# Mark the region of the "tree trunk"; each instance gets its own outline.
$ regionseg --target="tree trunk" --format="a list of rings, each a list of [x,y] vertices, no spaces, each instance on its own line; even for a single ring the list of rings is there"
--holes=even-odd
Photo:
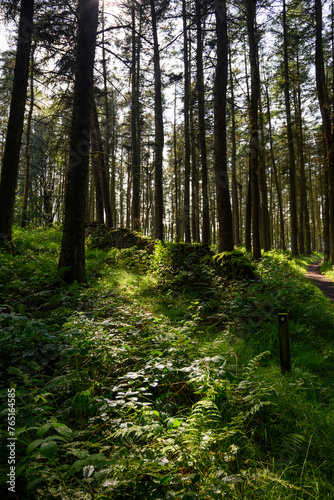
[[[330,106],[325,76],[322,37],[322,9],[321,0],[315,0],[316,26],[316,52],[315,56],[316,74],[318,98],[322,116],[323,128],[326,146],[328,175],[329,197],[329,233],[330,245],[329,243],[331,263],[334,266],[334,138],[332,130],[332,123],[330,111]]]
[[[202,244],[210,244],[210,220],[208,194],[208,175],[207,158],[206,135],[205,112],[204,72],[203,69],[203,46],[201,0],[196,0],[195,3],[196,10],[197,42],[196,58],[197,70],[197,82],[198,104],[199,137],[200,145],[201,162],[202,182],[202,201],[203,205],[202,222]]]
[[[250,252],[252,249],[252,196],[251,192],[250,159],[250,154],[249,152],[248,163],[248,176],[247,183],[246,202],[245,225],[245,244],[246,250]],[[251,104],[249,84],[249,80],[247,62],[246,47],[246,43],[245,38],[243,42],[244,48],[244,54],[245,76],[247,93],[246,94],[249,116],[249,122],[250,120],[250,112]],[[241,208],[240,211],[241,214]]]
[[[175,206],[174,213],[174,217],[176,226],[175,233],[176,231],[175,239],[178,243],[180,240],[180,232],[179,209],[179,200],[178,202],[179,197],[178,166],[177,144],[176,123],[177,106],[176,93],[176,85],[175,90],[174,113],[173,134],[173,140],[174,162],[174,179],[175,197],[174,208]]]
[[[230,200],[227,167],[226,140],[226,98],[228,67],[228,47],[227,24],[226,0],[217,0],[215,3],[216,23],[217,41],[217,61],[214,94],[214,138],[215,170],[217,201],[217,208],[219,229],[218,236],[218,252],[232,251],[234,247],[232,214]]]
[[[96,160],[97,170],[98,175],[100,183],[104,214],[103,219],[105,218],[105,223],[107,227],[113,227],[113,221],[110,198],[109,186],[108,177],[102,140],[95,99],[94,99],[93,103],[92,124],[92,142],[93,154]]]
[[[234,90],[234,83],[232,69],[231,54],[231,50],[229,50],[230,83],[231,97],[231,133],[232,151],[231,156],[232,178],[232,204],[233,228],[234,240],[236,245],[240,245],[240,235],[239,210],[238,193],[238,189],[236,171],[236,130],[235,113]]]
[[[161,81],[160,58],[157,31],[155,4],[154,0],[150,0],[154,47],[154,66],[155,88],[155,215],[154,234],[156,239],[163,240],[163,186],[162,181],[163,153],[164,140],[163,121],[162,100]]]
[[[257,40],[256,25],[256,0],[246,0],[248,33],[249,37],[249,53],[251,72],[251,92],[250,115],[250,177],[251,189],[252,211],[252,225],[253,247],[253,258],[258,261],[261,257],[260,231],[259,226],[260,222],[259,211],[259,184],[258,180],[259,160],[258,116],[258,108],[260,89],[260,82],[259,77]]]
[[[31,52],[30,85],[30,102],[29,111],[27,119],[26,133],[25,154],[24,153],[25,161],[25,176],[23,196],[23,201],[21,217],[21,228],[26,227],[27,221],[27,212],[29,191],[30,181],[29,183],[30,169],[30,138],[32,117],[34,105],[34,82],[33,78],[34,74],[34,57],[33,59],[34,47]]]
[[[323,229],[324,249],[323,247],[324,255],[324,260],[326,261],[330,260],[330,225],[329,220],[330,222],[329,211],[329,187],[328,162],[326,158],[325,162],[325,166],[324,171],[322,176],[323,180],[324,205],[323,208]]]
[[[133,2],[131,7],[132,21],[132,60],[131,73],[132,93],[131,116],[131,130],[132,152],[133,187],[132,206],[132,229],[136,231],[140,230],[140,139],[139,100],[139,72],[140,50],[140,40],[136,32],[136,26],[135,3]]]
[[[86,281],[85,264],[85,217],[86,191],[89,161],[90,139],[90,131],[93,100],[93,75],[98,17],[98,0],[79,0],[78,6],[79,20],[78,35],[76,53],[76,64],[73,111],[70,142],[70,153],[65,192],[65,203],[64,226],[59,263],[58,267],[62,272],[64,280],[69,283]]]
[[[184,132],[185,154],[185,166],[184,173],[185,177],[184,182],[184,241],[189,244],[191,240],[190,227],[190,138],[189,115],[190,89],[189,88],[189,68],[188,45],[186,6],[186,1],[182,0],[183,34],[184,32],[184,111]]]
[[[300,220],[299,229],[299,242],[300,252],[309,255],[312,253],[311,246],[311,239],[309,215],[307,191],[307,186],[305,169],[303,125],[302,114],[301,93],[300,76],[299,59],[297,53],[297,95],[296,110],[297,132],[297,142],[299,166],[299,184],[300,188],[299,207],[299,216]]]
[[[114,94],[115,93],[111,92],[112,105],[111,112],[112,123],[111,144],[111,169],[110,184],[111,204],[111,208],[113,216],[113,227],[117,227],[117,219],[116,196],[116,154],[118,141],[119,139],[117,133],[117,125],[116,120],[117,120],[115,108],[115,103]]]
[[[116,150],[115,115],[114,110],[110,108],[108,85],[107,62],[106,53],[105,30],[105,0],[103,0],[102,5],[102,61],[103,81],[104,99],[105,121],[105,171],[106,171],[108,187],[110,195],[110,203],[113,220],[112,219],[111,227],[116,227],[116,197],[115,174],[115,148]],[[110,97],[113,105],[113,92],[111,91]],[[110,173],[110,158],[111,160],[111,176]]]
[[[261,94],[259,91],[260,130],[261,132],[261,140],[259,168],[259,181],[261,196],[261,211],[262,233],[263,250],[266,252],[270,250],[270,222],[268,206],[268,194],[266,176],[266,158],[265,137],[264,130],[263,115]]]
[[[286,112],[287,128],[288,149],[289,157],[289,169],[290,173],[289,177],[290,185],[290,208],[291,230],[291,251],[293,256],[298,256],[298,233],[297,210],[297,200],[296,177],[296,173],[294,149],[292,127],[290,99],[290,84],[288,58],[288,39],[286,15],[286,2],[283,0],[283,14],[284,56],[284,91]]]
[[[17,184],[19,166],[21,142],[22,138],[25,107],[27,92],[33,26],[34,0],[21,0],[19,28],[12,93],[6,140],[2,164],[0,191],[0,242],[6,240],[11,242],[12,236],[12,229],[14,213],[15,195]]]
[[[284,222],[283,206],[282,199],[281,187],[280,186],[278,174],[276,161],[274,151],[272,132],[271,120],[270,105],[270,101],[268,87],[266,86],[267,109],[268,123],[269,133],[270,151],[272,168],[273,168],[275,184],[277,195],[279,209],[280,229],[280,247],[284,252],[286,249],[284,228],[285,225]]]
[[[192,233],[194,242],[200,242],[199,215],[199,207],[200,203],[199,192],[199,177],[197,155],[197,144],[195,131],[194,114],[194,100],[192,95],[190,101],[190,128],[191,156],[191,160],[192,194]]]
[[[92,195],[93,199],[95,203],[93,201],[93,208],[95,206],[96,211],[95,218],[93,212],[93,220],[98,222],[104,225],[104,212],[102,192],[101,179],[99,173],[99,167],[98,156],[95,150],[95,147],[93,146],[94,149],[91,161],[93,174],[95,193],[95,201],[94,199],[94,195]],[[85,218],[87,223],[91,221],[85,217]],[[92,141],[93,144],[93,138]]]

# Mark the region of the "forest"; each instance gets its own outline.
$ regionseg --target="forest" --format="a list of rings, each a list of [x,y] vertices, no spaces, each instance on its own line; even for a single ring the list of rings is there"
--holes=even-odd
[[[334,388],[334,304],[309,278],[308,266],[316,262],[322,275],[334,281],[334,3],[325,0],[64,0],[2,0],[0,7],[0,302],[0,495],[8,500],[96,499],[334,499]],[[279,318],[286,318],[290,341],[291,367],[282,369]]]

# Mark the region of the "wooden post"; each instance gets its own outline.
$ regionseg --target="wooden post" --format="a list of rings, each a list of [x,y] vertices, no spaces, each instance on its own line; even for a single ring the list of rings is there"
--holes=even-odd
[[[280,353],[281,373],[284,374],[287,372],[291,372],[290,345],[289,334],[288,321],[288,317],[287,313],[278,313],[279,331]]]

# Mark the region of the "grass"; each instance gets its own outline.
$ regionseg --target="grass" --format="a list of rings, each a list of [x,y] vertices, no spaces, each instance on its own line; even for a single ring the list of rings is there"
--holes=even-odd
[[[288,253],[268,252],[256,266],[256,277],[247,281],[221,275],[213,268],[198,264],[172,272],[168,266],[168,256],[162,247],[153,258],[144,251],[87,248],[88,286],[65,286],[56,272],[61,234],[58,230],[15,231],[17,255],[0,254],[1,389],[1,433],[6,439],[8,414],[7,387],[14,387],[16,392],[16,494],[18,498],[49,499],[118,499],[135,498],[216,499],[333,499],[334,399],[333,389],[334,323],[333,305],[305,277],[305,267],[317,254],[310,259],[292,259]],[[277,312],[287,312],[291,337],[292,373],[283,377],[280,373]],[[2,446],[0,461],[2,496],[8,495],[6,483],[8,451]]]

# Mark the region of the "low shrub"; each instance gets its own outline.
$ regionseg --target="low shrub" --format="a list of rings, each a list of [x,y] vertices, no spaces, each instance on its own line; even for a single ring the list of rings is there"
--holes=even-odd
[[[257,278],[255,268],[246,256],[240,251],[236,250],[229,252],[225,252],[217,254],[213,257],[212,262],[217,273],[224,276],[229,279],[249,279],[253,280]]]

